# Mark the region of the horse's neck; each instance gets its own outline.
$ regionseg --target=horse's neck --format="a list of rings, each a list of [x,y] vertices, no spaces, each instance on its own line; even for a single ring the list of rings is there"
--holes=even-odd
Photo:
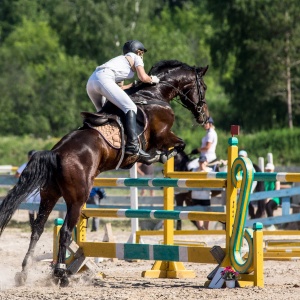
[[[162,78],[160,83],[156,85],[153,85],[149,86],[149,84],[141,83],[136,86],[126,90],[126,92],[135,102],[144,99],[148,100],[152,99],[156,99],[165,102],[169,104],[176,96],[178,96],[180,89],[177,82],[174,79],[171,83],[170,80],[171,79],[167,80],[164,78],[165,74]]]
[[[158,99],[161,101],[165,102],[166,100],[162,95],[161,93],[154,90],[142,90],[137,93],[132,95],[131,98],[135,101],[143,100]]]
[[[142,90],[130,96],[133,101],[137,104],[142,103],[145,99],[149,105],[150,101],[151,103],[152,104],[160,104],[160,106],[163,102],[165,105],[169,105],[172,99],[171,97],[166,97],[164,94],[157,90]]]

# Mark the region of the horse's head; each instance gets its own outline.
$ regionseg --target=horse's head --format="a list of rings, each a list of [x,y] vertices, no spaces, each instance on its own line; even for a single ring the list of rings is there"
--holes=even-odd
[[[204,67],[189,67],[191,68],[190,72],[186,73],[185,80],[182,80],[180,84],[181,88],[181,92],[179,95],[182,105],[189,109],[193,114],[197,122],[202,125],[206,123],[209,117],[208,105],[207,105],[205,96],[207,87],[204,82],[203,77],[208,69],[208,66]]]
[[[157,86],[157,89],[160,89],[165,99],[169,97],[169,101],[177,96],[181,99],[181,104],[192,112],[197,122],[202,125],[206,123],[209,117],[209,112],[205,97],[206,90],[206,86],[204,82],[203,77],[208,69],[208,67],[191,67],[184,63],[174,60],[170,61],[162,61],[151,68],[150,74],[156,75],[160,78],[160,82]]]

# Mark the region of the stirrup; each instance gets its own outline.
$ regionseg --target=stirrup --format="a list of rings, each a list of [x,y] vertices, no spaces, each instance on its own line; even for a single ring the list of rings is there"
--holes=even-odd
[[[145,159],[151,158],[151,156],[140,148],[139,147],[138,155],[143,158],[147,158]]]
[[[151,156],[140,148],[134,149],[133,149],[130,147],[126,148],[125,149],[125,154],[130,155],[135,155],[139,156],[143,158],[151,158]]]

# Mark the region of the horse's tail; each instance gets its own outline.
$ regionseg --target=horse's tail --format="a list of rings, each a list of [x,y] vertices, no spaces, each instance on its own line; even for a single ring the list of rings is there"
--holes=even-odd
[[[58,167],[59,162],[58,157],[54,152],[50,151],[37,151],[32,157],[28,163],[26,167],[22,173],[17,183],[8,193],[0,205],[0,236],[20,204],[31,194],[35,191],[42,189],[46,186],[53,176]]]

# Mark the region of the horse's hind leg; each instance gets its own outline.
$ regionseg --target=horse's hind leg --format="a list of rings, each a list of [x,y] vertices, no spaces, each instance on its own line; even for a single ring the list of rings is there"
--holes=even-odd
[[[15,282],[17,286],[25,284],[27,277],[29,267],[33,259],[34,251],[37,243],[44,230],[45,224],[51,212],[59,197],[57,196],[53,198],[46,197],[48,198],[42,198],[40,205],[39,211],[37,217],[34,222],[33,225],[30,242],[28,250],[23,260],[22,265],[22,271],[17,273],[15,276]]]
[[[54,276],[59,280],[62,287],[67,286],[69,282],[67,276],[66,263],[65,265],[66,256],[66,252],[67,248],[70,243],[72,235],[72,232],[78,221],[83,203],[82,202],[72,203],[72,205],[68,205],[67,199],[67,212],[65,220],[63,225],[60,230],[59,248],[58,251],[57,263],[54,270]],[[82,198],[87,199],[87,196]]]
[[[81,209],[81,205],[79,206],[73,206],[69,209],[68,207],[68,210],[64,223],[60,230],[60,234],[59,247],[58,252],[57,263],[54,270],[54,277],[60,280],[60,286],[65,287],[63,286],[67,286],[69,282],[67,276],[66,263],[65,265],[66,255],[66,251],[69,244],[71,240],[72,234],[72,232],[78,221],[79,216]]]
[[[249,203],[248,209],[248,213],[249,213],[251,219],[255,219],[254,207],[252,203]]]

